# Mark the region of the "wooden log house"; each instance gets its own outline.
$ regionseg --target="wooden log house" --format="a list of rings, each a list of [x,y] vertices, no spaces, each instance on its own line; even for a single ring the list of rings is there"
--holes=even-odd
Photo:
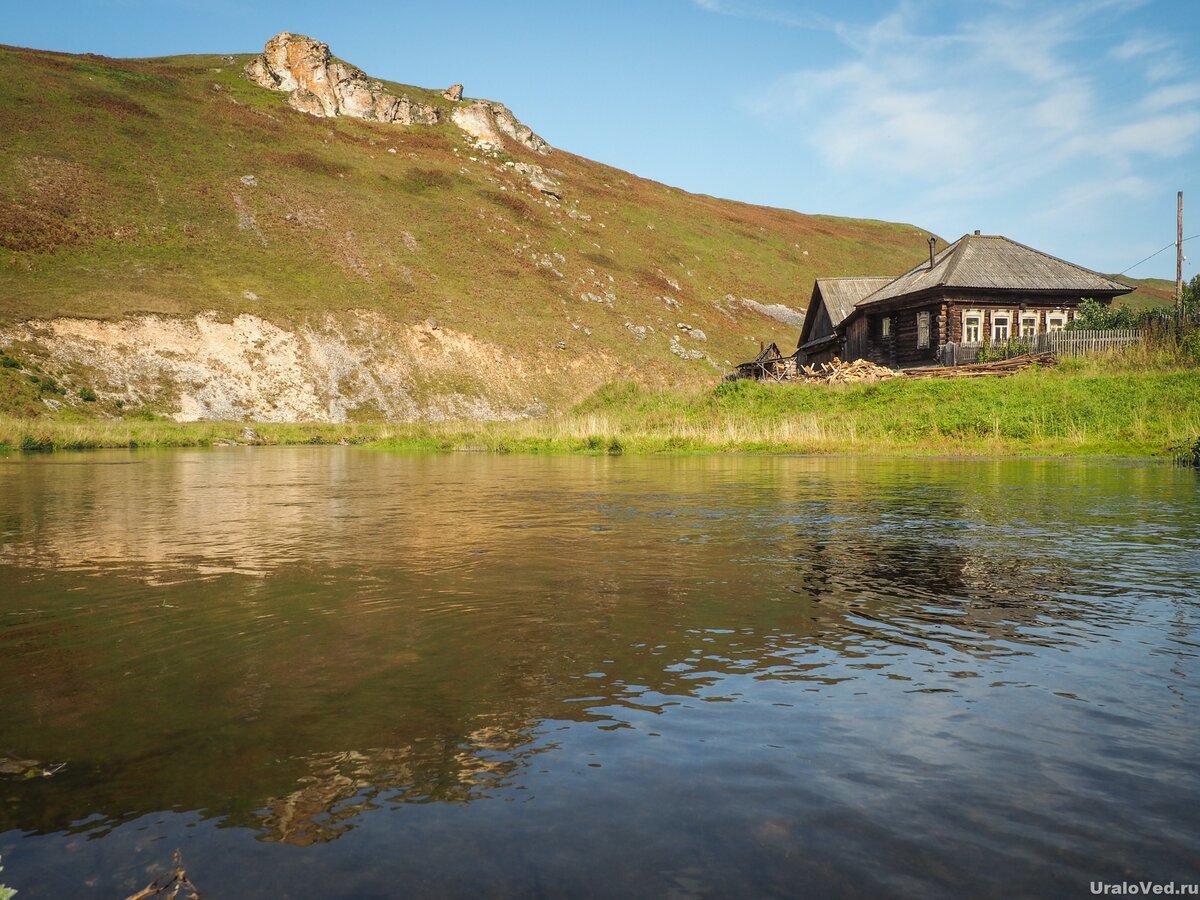
[[[931,242],[929,259],[897,278],[817,279],[798,343],[799,363],[811,365],[839,357],[846,362],[863,358],[895,369],[938,364],[944,344],[994,344],[1064,329],[1075,316],[1081,299],[1090,298],[1105,304],[1134,288],[999,235],[981,235],[977,230],[935,253]],[[880,282],[851,302],[847,299]]]
[[[843,353],[844,337],[841,327],[854,311],[856,304],[892,281],[892,277],[819,278],[815,281],[811,300],[802,325],[798,346],[803,363],[813,365],[828,362]]]

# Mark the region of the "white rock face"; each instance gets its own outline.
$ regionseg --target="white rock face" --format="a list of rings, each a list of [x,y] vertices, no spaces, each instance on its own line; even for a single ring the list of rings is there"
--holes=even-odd
[[[497,102],[485,100],[478,100],[455,109],[452,114],[452,119],[457,126],[478,141],[496,148],[503,148],[503,138],[507,137],[542,155],[550,155],[554,150],[547,142],[518,120],[506,106]]]
[[[748,298],[741,298],[741,302],[744,306],[772,319],[797,328],[803,326],[804,316],[804,311],[795,310],[782,304],[764,304]],[[727,295],[727,300],[732,300],[732,295]]]
[[[246,66],[245,71],[250,80],[268,89],[289,93],[289,104],[300,111],[319,117],[344,116],[406,125],[419,124],[432,125],[438,122],[439,114],[436,108],[411,101],[407,96],[397,97],[384,90],[381,83],[371,80],[357,67],[332,59],[328,45],[305,36],[283,32],[268,40],[262,54]]]
[[[451,118],[455,125],[472,137],[481,142],[498,148],[503,146],[503,136],[493,115],[488,107],[480,102],[454,109]]]
[[[538,401],[527,391],[538,382],[527,363],[489,343],[436,324],[405,325],[373,312],[360,311],[291,329],[246,312],[226,322],[213,312],[186,318],[147,315],[112,321],[67,318],[28,322],[0,329],[0,343],[30,342],[43,347],[58,364],[87,366],[98,392],[133,405],[149,403],[171,411],[177,421],[224,420],[343,422],[358,407],[393,421],[464,419],[501,420],[520,418],[536,408]],[[485,370],[474,390],[462,385],[462,372]],[[454,379],[456,391],[429,393],[429,385]]]
[[[247,77],[260,86],[289,94],[288,102],[294,109],[319,117],[347,116],[362,119],[408,125],[435,125],[441,114],[436,107],[416,102],[405,96],[396,97],[356,67],[333,58],[328,45],[303,35],[282,32],[268,40],[262,53],[245,67]],[[548,155],[554,151],[547,142],[518,120],[506,106],[494,101],[478,100],[454,108],[452,120],[465,132],[489,147],[502,148],[506,137],[542,155]],[[454,85],[441,93],[456,104],[462,100],[462,85]]]
[[[525,178],[533,188],[557,200],[562,200],[562,192],[561,183],[556,179],[552,177],[539,165],[522,162],[505,162],[504,167]]]

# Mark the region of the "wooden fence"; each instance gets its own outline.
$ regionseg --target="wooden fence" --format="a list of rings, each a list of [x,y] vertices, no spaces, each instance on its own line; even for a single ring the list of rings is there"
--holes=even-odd
[[[1045,333],[1036,336],[1037,350],[1053,352],[1057,356],[1079,356],[1128,348],[1142,343],[1144,338],[1143,333],[1135,329],[1115,329],[1113,330],[1075,330]]]
[[[972,364],[980,361],[981,355],[984,359],[999,360],[1032,353],[1052,352],[1059,358],[1066,356],[1080,356],[1123,349],[1143,343],[1144,333],[1136,329],[1116,329],[1112,330],[1077,330],[1046,332],[1031,337],[1017,338],[1001,343],[947,343],[940,348],[940,363],[945,366]]]

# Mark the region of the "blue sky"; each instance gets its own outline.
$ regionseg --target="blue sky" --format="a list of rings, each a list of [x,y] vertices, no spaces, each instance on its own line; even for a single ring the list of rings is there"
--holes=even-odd
[[[876,2],[761,0],[608,0],[604,2],[332,2],[221,0],[77,0],[37,4],[8,1],[0,28],[0,43],[121,56],[254,51],[281,29],[305,33],[329,42],[334,52],[379,77],[432,87],[462,81],[469,95],[500,99],[555,146],[689,190],[802,211],[910,222],[952,239],[975,228],[1008,236],[1102,271],[1121,271],[1174,239],[1176,191],[1183,189],[1191,210],[1186,235],[1200,234],[1200,6],[1191,0]],[[1129,274],[1174,278],[1174,251],[1168,250]],[[1200,262],[1200,238],[1187,245]],[[1199,271],[1189,260],[1185,278]]]

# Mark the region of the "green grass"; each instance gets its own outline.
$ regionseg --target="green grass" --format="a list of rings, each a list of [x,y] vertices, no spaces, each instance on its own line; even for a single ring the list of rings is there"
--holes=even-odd
[[[770,385],[740,381],[705,390],[679,391],[650,390],[632,383],[609,384],[566,414],[508,423],[389,424],[385,423],[254,425],[259,437],[252,442],[266,445],[347,443],[405,450],[599,454],[719,452],[758,453],[846,453],[1169,457],[1200,437],[1200,371],[1186,368],[1121,366],[1109,361],[1068,362],[1058,369],[1030,370],[1008,378],[949,380],[895,380],[863,385]],[[209,446],[223,440],[241,441],[242,423],[178,423],[158,418],[43,420],[0,416],[0,446],[30,450],[80,449],[98,447],[164,447]]]
[[[1138,279],[1123,275],[1110,276],[1135,288],[1133,293],[1116,298],[1115,305],[1135,309],[1144,309],[1152,307],[1173,304],[1175,299],[1175,281],[1158,278],[1146,278]]]

